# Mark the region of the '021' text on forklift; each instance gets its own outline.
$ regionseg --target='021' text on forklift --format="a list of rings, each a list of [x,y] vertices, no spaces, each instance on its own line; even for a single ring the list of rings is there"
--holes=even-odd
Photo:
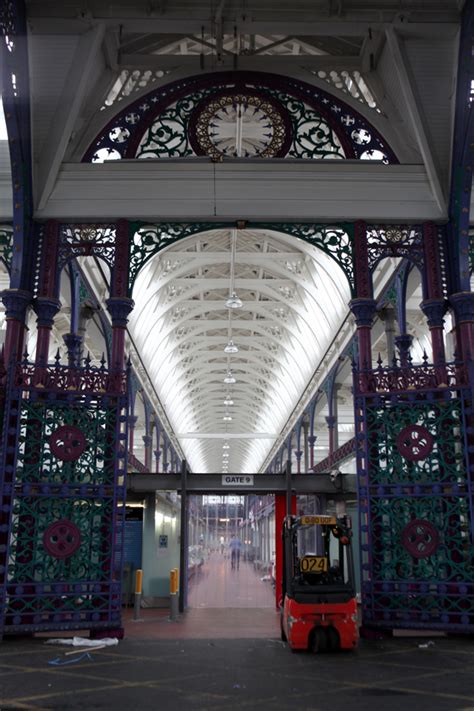
[[[291,650],[310,650],[314,652],[333,651],[340,649],[354,649],[358,642],[357,606],[351,540],[352,534],[349,516],[338,517],[325,515],[304,515],[299,517],[289,516],[285,519],[283,529],[283,581],[281,619],[281,639],[288,642]]]

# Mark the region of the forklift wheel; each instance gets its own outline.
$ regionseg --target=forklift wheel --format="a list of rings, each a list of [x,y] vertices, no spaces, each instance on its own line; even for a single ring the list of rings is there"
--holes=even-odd
[[[338,632],[334,627],[329,626],[326,630],[328,649],[328,651],[333,652],[340,650],[340,640]]]
[[[326,630],[322,627],[316,627],[313,631],[311,641],[311,649],[313,653],[320,653],[326,651],[327,647],[328,640],[326,634]]]

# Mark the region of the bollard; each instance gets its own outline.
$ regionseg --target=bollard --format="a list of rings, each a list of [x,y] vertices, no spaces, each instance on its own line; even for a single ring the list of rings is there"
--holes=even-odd
[[[140,616],[140,609],[142,593],[142,587],[143,571],[137,568],[135,578],[135,584],[134,607],[134,621],[139,620]]]
[[[178,605],[179,601],[178,590],[178,570],[179,569],[175,568],[170,571],[170,621],[176,621],[178,614]]]

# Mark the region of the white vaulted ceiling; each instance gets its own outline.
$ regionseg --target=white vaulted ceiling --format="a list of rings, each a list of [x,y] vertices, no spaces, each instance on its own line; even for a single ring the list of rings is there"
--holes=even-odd
[[[223,443],[229,442],[228,471],[253,472],[258,470],[298,401],[347,312],[349,287],[343,273],[329,256],[300,240],[267,230],[219,229],[203,233],[177,243],[151,260],[138,276],[133,295],[136,305],[130,321],[130,332],[186,457],[193,471],[223,471]],[[232,310],[226,307],[226,301],[233,287],[243,303],[241,308]],[[230,338],[239,347],[238,353],[229,355],[223,351]],[[225,384],[224,379],[230,369],[236,380],[235,384]],[[233,405],[224,405],[225,398],[233,400]]]

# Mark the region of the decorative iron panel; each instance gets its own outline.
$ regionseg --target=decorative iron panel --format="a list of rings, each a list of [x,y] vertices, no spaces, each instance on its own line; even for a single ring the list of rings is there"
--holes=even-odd
[[[472,416],[468,389],[440,388],[422,393],[412,390],[361,395],[356,380],[356,415],[361,543],[363,622],[369,626],[392,628],[403,627],[470,631],[474,630],[474,577],[471,480],[468,473],[467,446],[468,418]]]
[[[75,369],[75,378],[70,377],[73,369],[57,365],[43,371],[41,379],[34,381],[32,365],[22,364],[12,374],[5,420],[9,438],[4,444],[1,457],[6,479],[0,492],[2,546],[0,550],[0,586],[4,612],[3,633],[86,628],[119,628],[121,621],[121,586],[127,431],[125,378],[108,380],[108,388],[93,389],[92,382],[107,384],[105,369],[97,369],[96,377],[91,377],[93,367]]]
[[[227,156],[252,157],[285,157],[311,159],[346,159],[375,160],[390,164],[398,161],[391,148],[375,128],[358,111],[338,97],[316,86],[287,77],[255,72],[232,72],[200,75],[179,80],[154,90],[130,104],[114,116],[88,149],[83,162],[99,162],[115,159],[192,157],[198,155],[208,155],[215,161]],[[242,126],[242,142],[240,146],[231,145],[229,130],[234,122]]]

